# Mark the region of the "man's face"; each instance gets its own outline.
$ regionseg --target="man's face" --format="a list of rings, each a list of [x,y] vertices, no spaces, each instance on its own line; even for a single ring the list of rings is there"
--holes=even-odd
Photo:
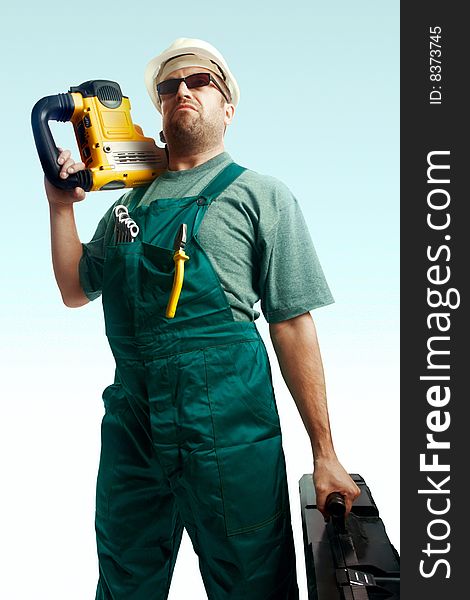
[[[234,109],[233,105],[227,103],[224,97],[218,89],[212,82],[205,87],[188,89],[185,82],[181,82],[176,93],[161,96],[161,103],[164,134],[170,149],[185,149],[192,152],[207,150],[222,143],[225,128],[232,120]],[[201,67],[185,67],[172,72],[164,79],[171,79],[185,77],[191,74],[210,71]]]

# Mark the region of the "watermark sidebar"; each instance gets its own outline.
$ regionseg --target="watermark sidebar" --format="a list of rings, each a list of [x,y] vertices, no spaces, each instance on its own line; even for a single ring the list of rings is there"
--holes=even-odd
[[[470,174],[470,109],[466,95],[468,74],[466,45],[468,25],[463,13],[464,4],[429,1],[401,3],[401,277],[401,600],[459,598],[468,596],[468,539],[470,532],[467,479],[470,437],[466,417],[469,404],[466,376],[470,373],[469,333],[470,220],[467,216],[470,200],[467,181]]]

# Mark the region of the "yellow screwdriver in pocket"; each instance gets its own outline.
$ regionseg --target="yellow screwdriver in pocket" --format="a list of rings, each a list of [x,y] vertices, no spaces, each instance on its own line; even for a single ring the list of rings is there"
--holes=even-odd
[[[182,223],[175,238],[175,242],[174,246],[175,252],[173,258],[175,265],[175,270],[172,289],[166,311],[166,318],[174,318],[178,301],[180,296],[184,277],[184,263],[189,259],[184,250],[187,239],[187,224]]]

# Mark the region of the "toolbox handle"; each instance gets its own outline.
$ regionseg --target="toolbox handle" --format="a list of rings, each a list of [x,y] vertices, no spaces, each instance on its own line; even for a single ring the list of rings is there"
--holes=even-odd
[[[325,504],[325,510],[330,516],[335,517],[344,517],[346,510],[346,506],[344,496],[338,492],[333,492],[328,495]]]
[[[338,492],[333,492],[328,495],[325,504],[325,511],[327,515],[331,516],[333,525],[339,533],[346,533],[346,527],[345,518],[346,506],[344,496]]]
[[[61,179],[59,175],[61,168],[57,161],[60,152],[54,141],[49,125],[49,120],[68,122],[72,117],[75,106],[71,92],[44,97],[39,100],[32,109],[31,120],[34,138],[39,157],[46,177],[54,186],[64,190],[72,190],[76,187],[80,187],[86,191],[90,190],[92,186],[92,173],[89,168],[70,175],[65,179]]]

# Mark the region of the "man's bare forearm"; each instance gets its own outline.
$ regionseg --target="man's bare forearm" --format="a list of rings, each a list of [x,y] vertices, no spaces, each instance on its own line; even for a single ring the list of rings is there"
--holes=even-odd
[[[70,307],[79,307],[89,302],[80,285],[78,268],[82,253],[82,246],[76,228],[73,205],[50,205],[51,246],[53,267],[56,280],[65,304]]]
[[[271,337],[283,377],[296,404],[310,439],[315,459],[335,456],[332,439],[328,414],[324,373],[315,327],[309,312],[297,317],[282,322],[269,325]]]
[[[317,508],[326,516],[325,503],[329,494],[334,491],[344,495],[346,504],[346,516],[349,512],[354,499],[359,495],[360,491],[339,461],[334,450],[328,414],[323,367],[315,327],[309,312],[297,317],[275,324],[270,324],[270,333],[284,379],[293,397],[310,438],[314,460],[314,472],[313,476],[316,493]]]

